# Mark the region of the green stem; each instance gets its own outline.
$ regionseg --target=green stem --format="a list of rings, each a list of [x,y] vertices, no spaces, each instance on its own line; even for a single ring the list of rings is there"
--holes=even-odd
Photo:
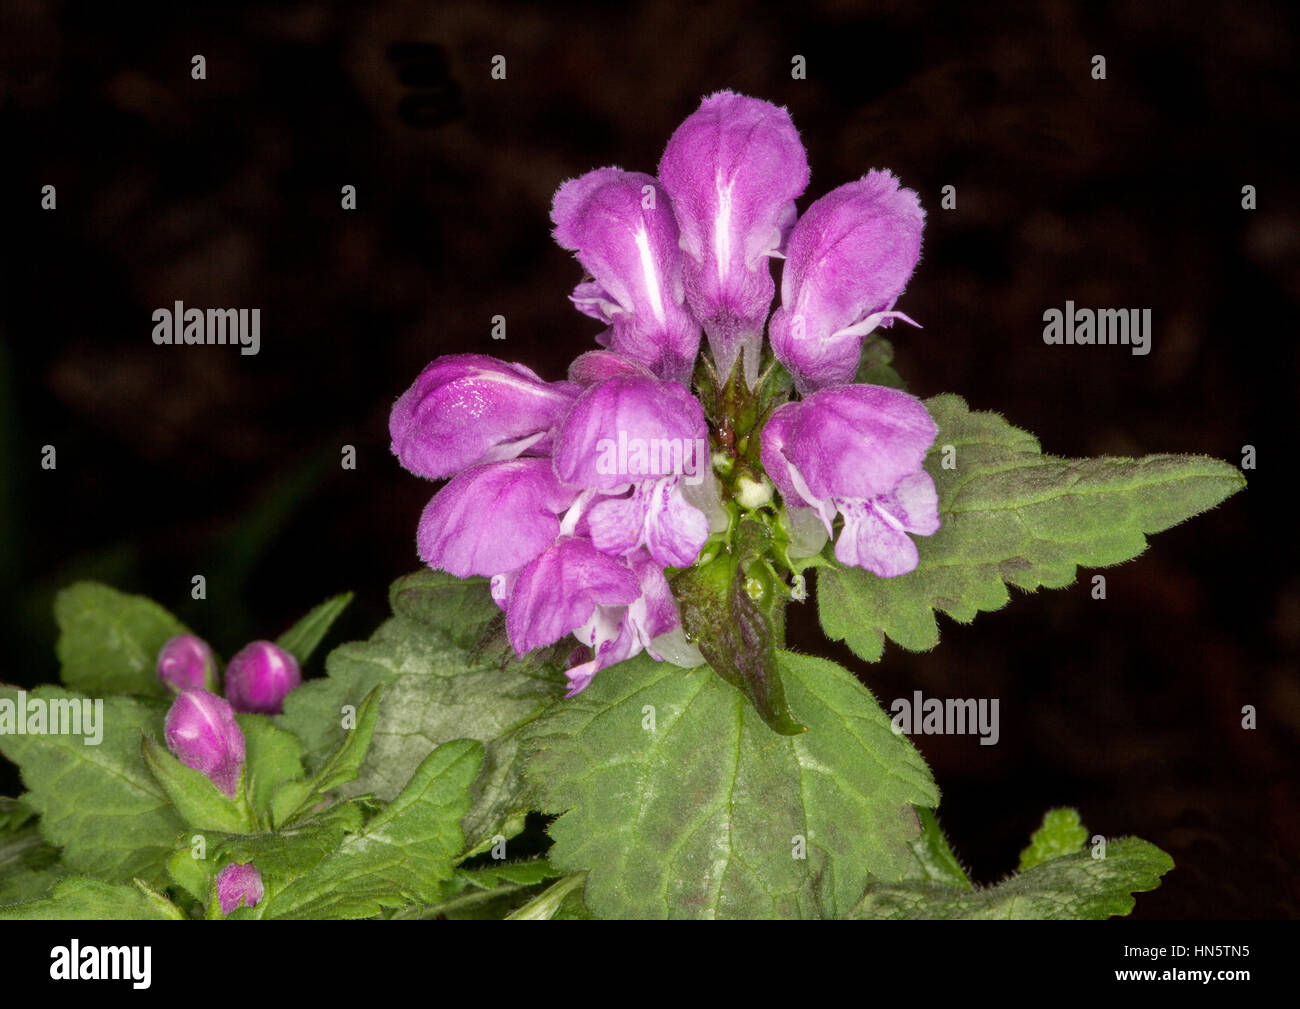
[[[507,916],[506,920],[551,920],[567,896],[585,881],[586,872],[571,875],[558,881],[530,901]]]
[[[530,889],[529,885],[508,883],[488,890],[477,890],[419,910],[409,914],[394,915],[394,918],[408,918],[431,919],[448,912],[461,910],[479,905],[501,897]]]

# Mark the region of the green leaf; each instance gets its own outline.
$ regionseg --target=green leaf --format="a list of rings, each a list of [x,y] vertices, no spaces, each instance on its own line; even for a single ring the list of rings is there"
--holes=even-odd
[[[576,873],[558,881],[524,905],[508,915],[508,920],[552,920],[561,909],[571,894],[579,891],[585,880],[585,873]]]
[[[1019,870],[1023,872],[1050,859],[1078,852],[1084,848],[1088,838],[1088,832],[1081,822],[1077,811],[1069,808],[1048,810],[1039,829],[1032,835],[1030,845],[1021,852]]]
[[[912,868],[907,874],[907,878],[941,883],[968,891],[974,888],[939,826],[934,810],[919,807],[916,811],[921,825],[922,833],[911,845],[914,860]]]
[[[907,738],[892,731],[889,719],[866,689],[846,670],[826,660],[782,652],[778,656],[790,707],[810,731],[794,737],[774,734],[744,697],[703,666],[690,672],[642,657],[605,669],[585,691],[537,721],[530,732],[528,771],[546,812],[563,813],[552,825],[551,863],[566,874],[588,870],[584,903],[599,917],[827,917],[847,914],[872,878],[901,880],[913,859],[909,844],[920,832],[913,805],[936,806],[938,793],[924,763]]]
[[[95,697],[119,692],[164,697],[169,693],[156,674],[157,656],[164,642],[189,630],[158,604],[144,597],[126,594],[96,582],[78,582],[58,593],[53,607],[60,632],[57,647],[63,685]]]
[[[168,871],[174,881],[197,899],[206,904],[211,899],[213,876],[230,863],[253,864],[259,869],[268,896],[282,889],[295,880],[313,872],[323,859],[338,849],[347,834],[361,828],[361,814],[353,803],[344,803],[332,807],[318,819],[304,825],[253,835],[207,835],[198,851],[205,857],[195,859],[191,839],[184,839],[185,846],[177,850],[168,861]],[[252,909],[252,917],[260,917],[261,907]]]
[[[394,914],[395,918],[432,918],[488,920],[499,920],[527,902],[545,882],[561,875],[545,858],[533,858],[512,862],[496,861],[474,868],[457,867],[452,878],[443,884],[438,900],[431,904],[411,905]]]
[[[300,666],[304,666],[333,623],[352,601],[353,593],[348,592],[332,597],[317,606],[277,639],[277,645],[294,656]]]
[[[66,874],[58,864],[59,851],[41,838],[36,824],[27,822],[34,814],[20,801],[0,796],[0,905],[39,898],[45,895],[57,881]]]
[[[867,384],[883,386],[906,390],[906,383],[892,365],[894,354],[892,342],[876,334],[872,334],[868,337],[863,346],[857,371],[854,382],[858,384]]]
[[[567,894],[560,906],[555,913],[552,920],[592,920],[594,917],[583,901],[583,894],[581,890],[575,889]]]
[[[0,795],[0,833],[16,831],[35,818],[36,814],[31,808],[20,799]]]
[[[1156,889],[1162,875],[1174,867],[1172,859],[1155,846],[1133,837],[1111,841],[1104,858],[1096,859],[1088,851],[1052,858],[995,886],[966,893],[943,884],[918,882],[873,886],[850,916],[857,918],[918,919],[1100,919],[1129,913],[1134,905],[1133,893]]]
[[[56,884],[67,876],[66,872],[56,864],[45,869],[29,870],[16,870],[0,876],[0,906],[37,900],[47,896]]]
[[[822,627],[831,639],[843,639],[862,659],[879,661],[886,636],[910,651],[934,648],[940,636],[934,613],[937,609],[965,624],[979,612],[999,609],[1009,601],[1008,584],[1027,590],[1064,587],[1074,581],[1078,566],[1107,567],[1131,559],[1146,549],[1146,535],[1159,532],[1212,507],[1245,486],[1240,471],[1225,463],[1199,456],[1153,455],[1139,459],[1109,458],[1067,460],[1042,455],[1036,439],[992,413],[970,412],[961,398],[944,394],[925,402],[940,431],[924,465],[938,488],[941,528],[932,537],[914,537],[920,556],[918,569],[896,578],[882,579],[862,569],[832,565],[818,568],[817,598]],[[954,468],[943,467],[946,454]]]
[[[344,705],[360,706],[370,690],[384,686],[373,738],[355,781],[339,789],[345,795],[372,793],[385,800],[395,797],[427,754],[439,744],[455,739],[474,738],[486,745],[482,771],[473,788],[474,803],[463,824],[468,850],[482,849],[497,834],[510,836],[522,829],[524,815],[530,808],[517,755],[520,730],[564,694],[564,679],[545,652],[520,660],[498,648],[491,632],[500,622],[500,612],[491,598],[486,579],[461,579],[427,570],[397,580],[390,593],[394,614],[368,641],[347,643],[329,653],[326,678],[307,682],[290,694],[278,723],[303,739],[309,766],[318,767],[347,737],[339,716]]]
[[[267,715],[243,713],[235,716],[245,739],[245,760],[244,779],[249,801],[259,817],[266,821],[271,813],[273,798],[289,783],[295,781],[303,776],[302,745],[294,734],[278,727]]]
[[[205,865],[204,860],[195,858],[190,847],[185,847],[175,852],[167,861],[167,869],[170,880],[191,896],[195,901],[206,902],[209,890],[210,868]]]
[[[186,766],[150,736],[144,735],[141,744],[141,753],[146,765],[171,802],[185,825],[194,829],[236,833],[252,833],[253,824],[246,809],[219,790],[208,777],[199,771]]]
[[[255,910],[260,918],[357,918],[374,916],[386,908],[433,901],[439,896],[442,883],[452,877],[454,861],[465,843],[458,821],[470,807],[469,788],[477,775],[483,754],[483,744],[473,740],[458,740],[441,745],[422,763],[405,789],[381,812],[356,833],[350,834],[310,872],[268,896]]]
[[[377,721],[382,687],[375,686],[356,709],[354,724],[337,748],[324,762],[316,773],[308,779],[286,781],[274,795],[271,808],[273,822],[278,825],[290,822],[306,808],[330,791],[355,780],[368,751]],[[286,733],[293,739],[300,753],[301,748],[296,736]]]
[[[775,587],[775,578],[762,559],[771,545],[771,534],[758,522],[747,518],[740,523],[731,546],[711,562],[682,572],[674,579],[672,587],[687,638],[695,643],[712,669],[744,695],[771,729],[786,736],[806,732],[806,727],[792,717],[778,668],[777,646],[782,636],[784,599]]]
[[[112,882],[128,882],[136,875],[155,885],[165,883],[165,864],[173,839],[185,826],[144,762],[140,745],[141,731],[160,738],[166,709],[158,703],[118,696],[95,700],[102,708],[100,744],[87,746],[88,736],[0,734],[0,752],[19,765],[28,792],[22,800],[40,815],[42,836],[63,850],[63,862],[70,871],[96,876]],[[82,699],[78,695],[57,687],[39,687],[27,695],[41,701]],[[0,700],[18,701],[20,690],[0,684]]]
[[[490,890],[507,883],[522,886],[532,886],[561,875],[544,857],[509,862],[495,862],[491,865],[472,869],[458,868],[455,873],[456,878],[475,888]]]
[[[165,897],[138,880],[132,885],[111,883],[84,877],[72,877],[58,883],[48,898],[0,907],[0,920],[85,920],[100,919],[123,920],[183,920],[184,915]]]

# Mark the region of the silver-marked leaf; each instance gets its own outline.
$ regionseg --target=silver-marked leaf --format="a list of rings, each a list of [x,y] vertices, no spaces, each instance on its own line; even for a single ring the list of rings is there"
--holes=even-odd
[[[547,812],[563,814],[552,825],[551,864],[566,874],[587,871],[584,902],[597,917],[827,917],[847,914],[872,878],[902,880],[913,858],[910,843],[921,833],[913,805],[934,806],[939,796],[926,766],[907,738],[892,731],[888,717],[850,672],[827,660],[780,652],[777,656],[790,708],[809,731],[793,737],[774,733],[744,696],[703,665],[690,672],[642,657],[603,670],[588,689],[535,722],[529,733],[527,771]]]
[[[1200,456],[1153,455],[1138,459],[1110,458],[1068,460],[1042,455],[1037,440],[993,413],[971,412],[961,398],[943,394],[925,402],[940,430],[924,465],[938,488],[941,528],[931,537],[914,536],[920,559],[916,570],[896,578],[881,578],[862,569],[833,564],[816,568],[818,608],[823,630],[833,639],[843,639],[861,658],[876,662],[882,656],[886,636],[910,651],[933,649],[940,637],[934,611],[942,611],[961,623],[970,622],[979,611],[997,610],[1009,601],[1008,584],[1026,590],[1064,587],[1075,580],[1078,566],[1105,567],[1128,561],[1146,549],[1146,538],[1212,507],[1245,486],[1241,472],[1226,463]]]
[[[1090,850],[1049,859],[994,886],[968,892],[938,883],[913,882],[872,886],[850,917],[898,919],[1100,919],[1130,913],[1135,903],[1132,893],[1156,889],[1163,874],[1173,868],[1173,860],[1157,847],[1137,838],[1122,838],[1107,844],[1105,858],[1093,858]]]

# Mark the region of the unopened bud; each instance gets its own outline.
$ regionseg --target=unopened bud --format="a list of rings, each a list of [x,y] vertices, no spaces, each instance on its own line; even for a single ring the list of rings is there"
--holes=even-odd
[[[181,634],[170,639],[162,646],[157,659],[157,674],[160,680],[176,693],[190,689],[216,690],[216,664],[212,651],[203,640],[191,634]]]
[[[225,679],[225,695],[237,712],[281,714],[284,698],[302,682],[297,660],[290,654],[269,641],[255,641],[244,648],[231,659],[227,667]]]
[[[218,901],[223,915],[228,915],[242,903],[249,908],[256,906],[264,896],[264,889],[260,873],[254,864],[229,863],[217,875],[216,884]]]
[[[753,510],[764,507],[772,501],[773,495],[773,486],[765,477],[761,477],[756,481],[742,475],[737,482],[736,497],[740,504],[746,509]]]
[[[204,689],[183,691],[175,700],[165,719],[165,737],[168,748],[183,764],[204,774],[228,797],[235,798],[245,757],[245,742],[243,734],[236,721],[232,707],[227,701]]]

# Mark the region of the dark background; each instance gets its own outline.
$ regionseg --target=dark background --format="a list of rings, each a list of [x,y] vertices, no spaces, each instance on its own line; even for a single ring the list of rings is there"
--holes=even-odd
[[[341,633],[365,637],[386,614],[386,583],[416,566],[414,523],[433,488],[403,472],[388,453],[387,410],[427,361],[444,352],[498,353],[556,379],[599,328],[566,302],[581,269],[549,239],[548,201],[561,180],[607,163],[652,173],[671,130],[710,92],[725,86],[788,106],[808,148],[813,180],[800,206],[875,166],[893,169],[929,209],[923,258],[900,305],[926,328],[894,331],[899,367],[919,396],[951,390],[1035,433],[1054,455],[1196,452],[1239,462],[1248,443],[1259,453],[1249,488],[1210,514],[1156,537],[1143,558],[1107,573],[1107,599],[1091,600],[1088,583],[1026,597],[965,627],[943,618],[944,643],[926,656],[890,647],[876,667],[834,648],[883,701],[908,695],[1000,697],[1002,741],[983,748],[974,736],[916,738],[944,792],[942,821],[979,881],[1005,875],[1046,807],[1076,804],[1092,832],[1141,835],[1171,852],[1179,867],[1158,891],[1138,897],[1139,918],[1296,917],[1300,896],[1296,746],[1300,728],[1300,590],[1291,509],[1280,494],[1295,466],[1296,312],[1300,283],[1300,204],[1295,185],[1297,27],[1284,5],[1063,2],[988,11],[923,3],[647,3],[618,14],[567,4],[342,2],[83,5],[6,0],[0,14],[5,253],[0,304],[0,614],[5,679],[30,684],[56,678],[51,594],[85,576],[156,597],[228,655],[252,637],[273,636],[329,593],[358,590]],[[191,306],[261,308],[262,352],[153,346],[150,313],[179,299]],[[1069,299],[1090,307],[1151,307],[1154,351],[1043,345],[1042,312]],[[826,654],[810,611],[795,619],[794,643]],[[208,600],[189,600],[191,575],[207,576]],[[38,209],[43,184],[57,185],[57,211]],[[341,185],[357,186],[358,210],[340,210]],[[508,340],[489,339],[494,314],[508,317]],[[1259,729],[1241,729],[1241,705],[1257,706]],[[57,446],[57,471],[39,468],[43,444]],[[342,445],[357,446],[358,469],[339,468]],[[944,184],[957,186],[957,210],[938,208]],[[1090,78],[1092,55],[1106,56],[1108,80]],[[207,80],[190,79],[193,54],[207,57]],[[1241,209],[1244,184],[1257,186],[1258,210]],[[505,82],[488,74],[496,53],[508,57]],[[793,55],[807,58],[807,80],[790,79]],[[19,787],[6,765],[0,794]]]

